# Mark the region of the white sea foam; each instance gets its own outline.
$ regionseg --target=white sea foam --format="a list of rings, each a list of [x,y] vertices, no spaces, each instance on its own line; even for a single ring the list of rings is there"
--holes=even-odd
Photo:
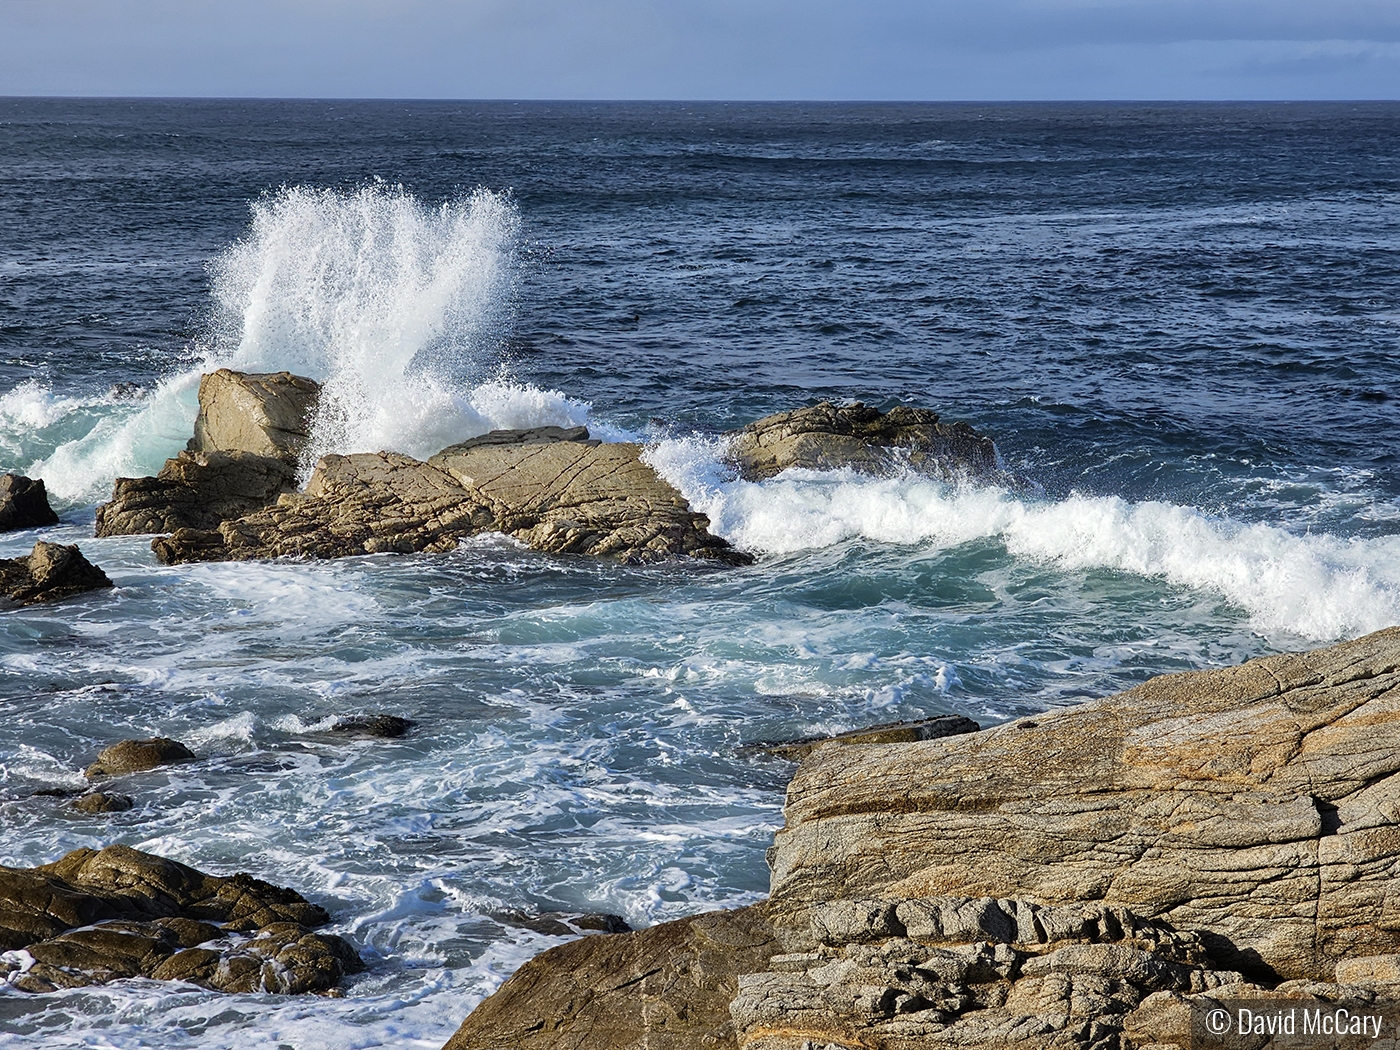
[[[1116,497],[1076,495],[1057,501],[1030,499],[1001,487],[951,486],[913,474],[876,479],[851,473],[792,470],[761,484],[731,479],[721,464],[719,442],[692,438],[665,440],[647,453],[648,460],[711,520],[713,531],[746,550],[780,554],[822,547],[856,538],[945,549],[976,540],[997,539],[1014,556],[1070,570],[1106,569],[1165,579],[1171,584],[1216,592],[1248,612],[1252,627],[1265,633],[1284,632],[1320,640],[1351,636],[1400,622],[1400,538],[1344,539],[1324,534],[1296,534],[1275,526],[1239,523],[1190,508],[1157,501],[1132,503]]]

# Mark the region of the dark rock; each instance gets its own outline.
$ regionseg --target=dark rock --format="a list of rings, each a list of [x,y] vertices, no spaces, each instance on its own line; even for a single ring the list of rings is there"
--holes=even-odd
[[[935,412],[898,405],[886,413],[860,403],[840,406],[826,401],[814,406],[768,416],[732,434],[728,457],[745,480],[763,480],[793,467],[820,470],[848,468],[867,473],[885,473],[904,465],[944,479],[965,476],[989,479],[998,473],[994,443],[964,423],[944,424]]]
[[[887,723],[824,737],[811,737],[787,741],[763,741],[746,745],[740,750],[747,752],[760,751],[778,757],[795,761],[803,759],[816,747],[828,743],[855,745],[901,743],[935,739],[979,731],[980,725],[961,715],[944,715],[922,720]]]
[[[195,762],[197,758],[184,744],[170,738],[158,738],[124,740],[104,748],[84,772],[88,777],[111,776],[144,771],[167,765]]]
[[[237,518],[275,502],[281,494],[295,491],[295,466],[282,459],[241,451],[194,452],[184,452],[167,461],[155,478],[117,478],[111,500],[96,509],[95,534],[99,537],[173,532],[182,529],[211,529],[228,519]]]
[[[72,809],[87,814],[94,814],[123,812],[134,808],[134,801],[130,796],[118,793],[95,791],[83,795],[71,804]]]
[[[739,975],[767,968],[768,960],[779,948],[763,905],[671,922],[637,932],[585,938],[553,948],[522,966],[497,992],[482,1002],[448,1042],[444,1050],[553,1050],[564,1045],[579,1050],[682,1050],[735,1045],[729,1005],[737,992]]]
[[[191,452],[243,452],[282,460],[295,465],[308,439],[321,388],[315,381],[286,372],[263,374],[237,372],[229,369],[220,369],[202,377],[199,392],[199,408],[194,435],[186,449]]]
[[[60,521],[49,505],[44,481],[15,474],[0,475],[0,532],[55,525]]]
[[[293,892],[241,874],[223,879],[122,845],[99,850],[79,849],[50,864],[30,869],[0,868],[0,950],[24,949],[33,961],[31,965],[0,961],[0,979],[19,989],[36,993],[136,976],[187,981],[221,991],[268,991],[286,993],[329,990],[346,974],[364,968],[356,952],[343,938],[312,932],[328,920],[324,911]]]
[[[523,445],[546,444],[563,441],[595,445],[601,444],[600,440],[591,438],[588,429],[583,426],[564,428],[553,426],[514,430],[495,430],[452,446],[451,451],[464,452],[477,447],[496,445]]]
[[[28,604],[55,600],[91,590],[112,587],[112,582],[101,569],[89,562],[76,545],[60,545],[41,541],[36,543],[30,556],[0,561],[0,592],[13,601]]]
[[[516,909],[506,909],[488,913],[491,918],[506,925],[554,936],[577,936],[584,933],[619,933],[630,932],[633,928],[620,916],[609,913],[589,913],[555,912],[529,913]]]
[[[356,715],[339,718],[331,727],[331,732],[356,736],[392,739],[404,737],[417,724],[411,720],[397,716],[378,714],[380,715]]]

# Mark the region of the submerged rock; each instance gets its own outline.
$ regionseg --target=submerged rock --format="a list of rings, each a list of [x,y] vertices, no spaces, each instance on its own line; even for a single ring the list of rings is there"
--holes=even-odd
[[[274,505],[209,530],[182,529],[152,544],[157,555],[165,564],[290,556],[328,558],[375,553],[441,552],[454,549],[463,538],[489,531],[505,532],[540,550],[610,557],[631,564],[684,556],[744,564],[752,559],[707,532],[708,519],[691,511],[682,496],[641,461],[639,445],[601,444],[588,439],[586,429],[541,428],[523,432],[497,432],[445,450],[425,462],[392,452],[322,457],[302,495],[284,495]]]
[[[576,936],[586,933],[617,933],[630,932],[632,928],[623,917],[610,913],[545,912],[529,913],[516,909],[507,909],[488,913],[489,917],[505,925],[554,936]]]
[[[0,476],[0,532],[50,526],[59,523],[58,517],[49,504],[44,481],[10,473]]]
[[[288,993],[329,990],[345,975],[364,968],[355,950],[340,937],[312,932],[329,920],[325,912],[296,893],[241,874],[222,878],[121,845],[99,850],[77,849],[54,863],[26,869],[0,867],[0,951],[23,951],[28,958],[0,957],[0,978],[21,991],[40,992],[90,985],[131,976],[183,981],[230,992],[266,991]]]
[[[212,529],[222,522],[270,505],[283,493],[295,491],[295,465],[282,459],[241,451],[211,451],[207,452],[183,452],[166,462],[155,478],[116,478],[111,500],[97,508],[94,534],[99,537],[173,532],[179,529]]]
[[[110,776],[150,770],[161,766],[193,762],[198,759],[185,745],[171,738],[157,738],[124,740],[104,748],[98,755],[95,761],[86,768],[85,775],[89,777]]]
[[[1400,926],[1393,887],[1400,872],[1400,627],[1326,649],[1256,660],[1231,669],[1164,676],[1116,696],[992,729],[934,740],[816,747],[806,755],[789,788],[784,827],[775,840],[770,900],[755,908],[703,916],[629,935],[584,939],[540,955],[480,1004],[447,1045],[453,1050],[568,1045],[578,1050],[697,1046],[776,1050],[909,1050],[926,1046],[1100,1048],[1191,1044],[1191,1008],[1228,999],[1271,998],[1329,1008],[1400,996]],[[750,934],[708,936],[701,973],[726,976],[682,982],[699,954],[691,932],[706,923],[719,932],[740,923]],[[715,1024],[725,1003],[730,1027]]]
[[[28,604],[55,600],[92,590],[113,587],[112,582],[101,569],[89,562],[76,545],[62,545],[39,541],[27,557],[0,560],[0,592],[12,601]]]
[[[764,480],[792,467],[820,470],[848,468],[867,473],[883,473],[903,464],[944,479],[967,475],[987,479],[997,473],[996,452],[993,442],[964,423],[945,424],[933,411],[899,405],[884,413],[858,402],[845,406],[823,401],[817,405],[765,417],[731,435],[728,457],[745,480]]]
[[[829,736],[804,738],[786,741],[762,741],[747,745],[741,750],[749,752],[758,751],[794,761],[801,760],[817,747],[829,743],[852,745],[899,743],[929,740],[978,731],[980,727],[975,721],[959,715],[944,715],[921,720],[886,723]]]
[[[82,795],[71,803],[71,809],[86,814],[96,814],[122,812],[132,809],[136,802],[128,795],[112,792],[93,791]]]
[[[202,377],[199,390],[199,411],[187,450],[191,452],[242,452],[283,460],[295,464],[309,438],[312,420],[321,391],[320,385],[313,380],[286,372],[262,374],[220,369]]]
[[[376,715],[352,715],[337,719],[331,727],[329,732],[351,736],[390,739],[403,738],[416,725],[415,721],[398,716],[378,714]]]

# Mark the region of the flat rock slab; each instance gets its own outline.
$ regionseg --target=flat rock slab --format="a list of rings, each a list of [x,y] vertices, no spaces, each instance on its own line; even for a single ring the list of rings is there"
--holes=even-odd
[[[302,495],[284,495],[273,505],[207,530],[181,529],[152,543],[158,558],[167,563],[286,557],[330,558],[377,553],[444,552],[455,548],[463,538],[487,532],[505,532],[542,551],[600,556],[635,564],[687,557],[742,564],[753,560],[707,532],[708,519],[691,511],[682,496],[641,460],[639,445],[593,443],[582,428],[552,434],[541,428],[526,432],[500,432],[443,451],[427,462],[390,452],[322,457]]]
[[[885,473],[906,466],[931,475],[949,479],[964,476],[989,479],[998,473],[994,443],[964,423],[945,424],[936,412],[899,405],[885,412],[858,402],[845,406],[823,401],[817,405],[765,417],[732,434],[727,457],[745,480],[764,480],[790,468],[829,470],[847,468],[866,473]]]
[[[41,541],[36,543],[29,556],[12,559],[0,559],[0,593],[12,601],[25,605],[56,600],[92,590],[112,587],[113,583],[101,569],[89,562],[76,545],[61,545]]]
[[[90,985],[130,976],[186,981],[218,990],[295,993],[331,989],[344,975],[364,968],[355,950],[340,937],[312,932],[328,920],[325,911],[297,894],[243,874],[226,877],[210,876],[184,865],[121,845],[99,850],[77,849],[54,863],[26,869],[0,867],[0,950],[15,953],[0,960],[0,979],[21,990],[35,992]]]
[[[1400,952],[1400,827],[1400,629],[1394,628],[1327,649],[1255,660],[1224,670],[1164,676],[1113,697],[974,734],[920,743],[815,750],[793,776],[773,858],[772,895],[780,901],[815,901],[849,897],[956,895],[1023,896],[1044,902],[1105,901],[1213,938],[1213,949],[1230,968],[1294,978],[1330,979],[1339,960]]]
[[[49,504],[45,484],[42,479],[31,479],[25,476],[10,473],[0,476],[0,532],[49,526],[58,524],[58,517]]]

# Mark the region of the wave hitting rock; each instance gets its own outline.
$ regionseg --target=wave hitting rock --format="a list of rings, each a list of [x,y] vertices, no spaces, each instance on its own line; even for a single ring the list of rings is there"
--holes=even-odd
[[[1255,660],[1230,669],[1163,676],[1104,700],[975,733],[919,742],[819,745],[804,759],[789,787],[784,826],[771,853],[771,897],[759,906],[561,946],[534,959],[467,1017],[448,1050],[569,1045],[579,1050],[708,1046],[763,1050],[1024,1046],[1126,1048],[1189,1044],[1192,1003],[1272,997],[1357,1005],[1400,994],[1400,913],[1392,887],[1400,873],[1400,627],[1329,648]]]

